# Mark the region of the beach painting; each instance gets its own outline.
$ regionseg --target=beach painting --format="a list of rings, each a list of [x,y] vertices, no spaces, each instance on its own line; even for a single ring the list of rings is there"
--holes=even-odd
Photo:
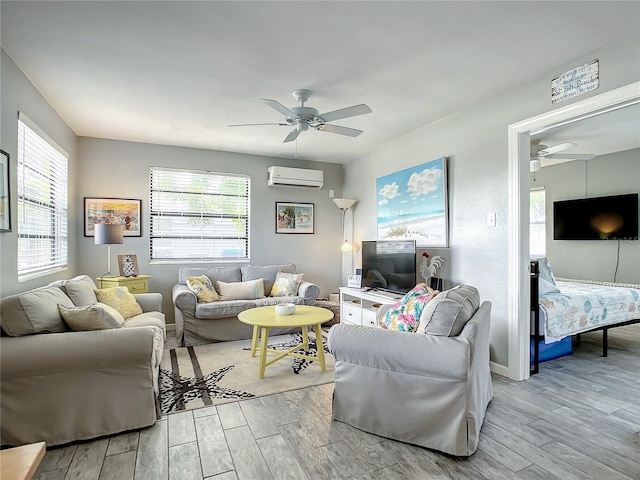
[[[448,247],[448,207],[446,158],[442,157],[434,160],[377,178],[376,183],[378,240],[415,240],[418,247]]]

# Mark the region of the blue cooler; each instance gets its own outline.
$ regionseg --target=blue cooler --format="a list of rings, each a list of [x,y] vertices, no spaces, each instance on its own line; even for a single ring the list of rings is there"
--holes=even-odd
[[[542,340],[539,341],[539,358],[541,363],[550,360],[573,354],[572,353],[572,337],[567,337],[559,341],[547,344]],[[531,339],[530,344],[530,352],[531,364],[533,364],[534,354],[534,339]]]

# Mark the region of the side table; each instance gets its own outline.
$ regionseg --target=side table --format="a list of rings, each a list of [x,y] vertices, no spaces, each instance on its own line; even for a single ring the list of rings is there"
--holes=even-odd
[[[126,286],[130,293],[148,293],[148,282],[152,275],[139,275],[135,277],[125,277],[121,276],[117,277],[97,277],[99,289],[121,286]]]
[[[39,442],[37,443],[29,444],[0,451],[0,478],[10,480],[28,480],[32,479],[41,461],[45,454],[46,448],[45,442]]]

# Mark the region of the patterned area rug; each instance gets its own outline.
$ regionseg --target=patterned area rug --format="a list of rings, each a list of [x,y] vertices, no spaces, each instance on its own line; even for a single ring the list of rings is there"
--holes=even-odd
[[[160,392],[161,412],[165,414],[226,403],[242,399],[262,396],[332,382],[334,378],[334,359],[327,349],[327,333],[323,331],[323,341],[327,371],[322,372],[318,362],[289,357],[284,358],[266,367],[265,379],[258,379],[259,361],[259,351],[253,358],[250,351],[251,340],[218,343],[165,350],[161,364],[160,375]],[[301,333],[269,337],[269,348],[280,350],[287,350],[303,342]],[[317,355],[315,335],[309,332],[309,354]],[[275,355],[267,354],[267,361]]]

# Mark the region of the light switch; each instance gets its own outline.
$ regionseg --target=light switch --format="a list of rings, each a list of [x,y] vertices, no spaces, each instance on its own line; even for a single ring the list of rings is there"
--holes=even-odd
[[[332,189],[330,189],[329,192],[329,198],[332,199],[334,198],[335,194],[334,190]]]
[[[494,212],[487,214],[487,226],[490,227],[495,227],[496,225],[496,213]]]

